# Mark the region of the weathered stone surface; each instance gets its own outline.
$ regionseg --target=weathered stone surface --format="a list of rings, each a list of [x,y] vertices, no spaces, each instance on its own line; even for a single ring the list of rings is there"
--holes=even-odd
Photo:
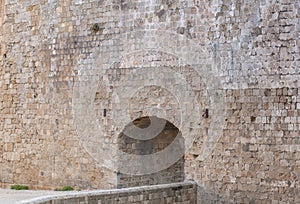
[[[140,187],[136,187],[124,189],[103,190],[99,190],[82,192],[77,192],[65,193],[61,195],[48,196],[37,198],[32,199],[20,202],[20,203],[25,204],[48,204],[53,203],[74,204],[72,203],[88,204],[93,203],[102,204],[121,203],[119,204],[136,203],[155,203],[159,204],[163,203],[170,204],[197,204],[197,199],[196,194],[197,192],[196,183],[192,182],[182,182],[178,183],[159,185]]]
[[[52,188],[69,185],[79,188],[112,188],[117,186],[118,139],[119,135],[130,122],[140,117],[155,116],[165,119],[177,127],[182,133],[186,146],[184,169],[186,179],[192,179],[198,183],[199,202],[213,201],[243,203],[299,203],[299,159],[300,107],[299,2],[294,0],[214,1],[163,1],[158,0],[144,1],[69,1],[1,1],[0,16],[0,182],[4,186],[14,183],[29,185],[33,188]],[[134,161],[123,166],[138,166],[140,162]]]

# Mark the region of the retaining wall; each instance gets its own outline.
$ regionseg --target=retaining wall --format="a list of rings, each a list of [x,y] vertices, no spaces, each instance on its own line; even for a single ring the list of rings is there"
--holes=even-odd
[[[148,186],[128,188],[124,189],[102,190],[82,192],[71,193],[67,193],[63,195],[51,196],[43,197],[25,201],[21,204],[75,204],[110,204],[114,203],[123,204],[121,203],[128,204],[128,203],[135,204],[139,203],[156,204],[168,203],[172,204],[176,203],[193,204],[197,204],[196,198],[196,194],[197,190],[195,182],[184,182],[180,183]]]

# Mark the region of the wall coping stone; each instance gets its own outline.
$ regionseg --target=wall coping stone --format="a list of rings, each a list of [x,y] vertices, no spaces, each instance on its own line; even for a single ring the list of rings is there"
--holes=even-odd
[[[197,185],[196,182],[190,181],[186,181],[182,182],[168,184],[164,184],[147,186],[142,186],[125,188],[119,189],[99,190],[81,191],[71,192],[67,192],[62,194],[56,195],[43,196],[27,200],[21,201],[20,204],[37,204],[42,203],[49,202],[53,200],[64,199],[87,197],[103,195],[112,195],[116,194],[129,193],[142,192],[161,189],[176,188],[181,187],[185,187]]]

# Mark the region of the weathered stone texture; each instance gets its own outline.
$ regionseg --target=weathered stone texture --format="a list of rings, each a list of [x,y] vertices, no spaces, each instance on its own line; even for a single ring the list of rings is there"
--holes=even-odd
[[[84,188],[112,188],[117,186],[117,156],[118,137],[130,121],[141,117],[154,116],[167,120],[176,126],[181,132],[186,144],[185,171],[186,179],[193,179],[199,186],[199,202],[212,201],[246,203],[299,203],[299,168],[300,96],[299,13],[300,3],[294,0],[212,1],[167,1],[163,0],[139,1],[104,1],[92,0],[36,1],[1,1],[0,27],[0,181],[3,186],[15,183],[27,184],[34,188],[52,188],[68,185]],[[130,115],[128,122],[122,113]],[[203,113],[206,108],[208,112],[207,118]]]
[[[109,204],[114,203],[125,204],[129,203],[136,204],[144,203],[149,204],[159,204],[163,203],[170,204],[197,204],[196,196],[197,192],[196,184],[192,182],[176,183],[170,184],[141,187],[130,188],[126,189],[102,190],[87,192],[80,192],[69,194],[44,198],[39,198],[26,201],[22,202],[24,204],[71,204],[75,203],[86,204]]]
[[[138,120],[133,121],[133,123],[127,126],[124,131],[120,134],[118,142],[119,146],[119,149],[130,154],[135,154],[142,155],[153,154],[163,150],[169,145],[171,145],[175,138],[179,137],[181,142],[181,146],[175,150],[177,151],[181,151],[184,156],[184,141],[182,135],[179,130],[175,126],[168,122],[162,119],[145,117]],[[166,169],[150,174],[142,175],[127,175],[119,172],[117,176],[118,177],[117,186],[119,188],[138,186],[151,185],[169,183],[175,183],[184,181],[184,160],[183,155],[178,161],[171,166]],[[164,129],[160,131],[159,135],[154,135],[155,137],[151,139],[145,140],[140,140],[129,137],[129,133],[133,134],[136,132],[130,132],[134,127],[132,126],[137,126],[141,128],[147,128],[150,124],[150,122],[155,120],[160,123],[164,124]],[[146,131],[142,131],[143,136],[152,137],[151,132],[144,129]],[[124,164],[120,159],[120,165]],[[139,161],[142,162],[147,162],[145,161]]]
[[[252,200],[256,203],[263,203],[292,202],[290,203],[298,202],[297,195],[299,192],[299,166],[298,161],[300,148],[299,143],[299,109],[297,106],[299,99],[299,88],[290,88],[262,89],[256,88],[254,89],[226,90],[226,100],[226,119],[227,123],[224,129],[224,134],[217,143],[215,148],[209,159],[205,161],[198,161],[194,160],[192,154],[186,162],[186,172],[190,174],[189,178],[196,180],[201,180],[203,186],[213,186],[213,189],[219,189],[207,194],[216,194],[213,200],[237,203],[247,203]],[[202,192],[201,197],[205,197],[206,194]],[[218,194],[219,190],[225,193]]]

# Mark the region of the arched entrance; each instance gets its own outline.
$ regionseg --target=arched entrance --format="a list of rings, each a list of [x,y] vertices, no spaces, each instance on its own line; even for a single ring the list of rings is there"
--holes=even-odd
[[[176,137],[179,138],[179,146],[177,142],[175,150],[178,152],[182,152],[181,157],[172,165],[167,168],[157,172],[151,174],[139,175],[132,175],[124,174],[121,172],[117,172],[117,187],[120,188],[137,186],[162,184],[169,183],[180,182],[184,180],[184,140],[181,133],[179,129],[170,122],[164,119],[159,118],[150,116],[152,117],[142,117],[135,120],[128,124],[120,134],[118,138],[118,146],[119,150],[128,154],[145,155],[150,155],[164,150],[167,146],[171,145],[175,145],[173,142]],[[143,165],[147,160],[143,160],[139,161],[134,162],[142,162]],[[123,164],[119,161],[118,165],[119,167]],[[152,123],[153,128],[149,128]],[[153,132],[155,135],[151,135]]]

